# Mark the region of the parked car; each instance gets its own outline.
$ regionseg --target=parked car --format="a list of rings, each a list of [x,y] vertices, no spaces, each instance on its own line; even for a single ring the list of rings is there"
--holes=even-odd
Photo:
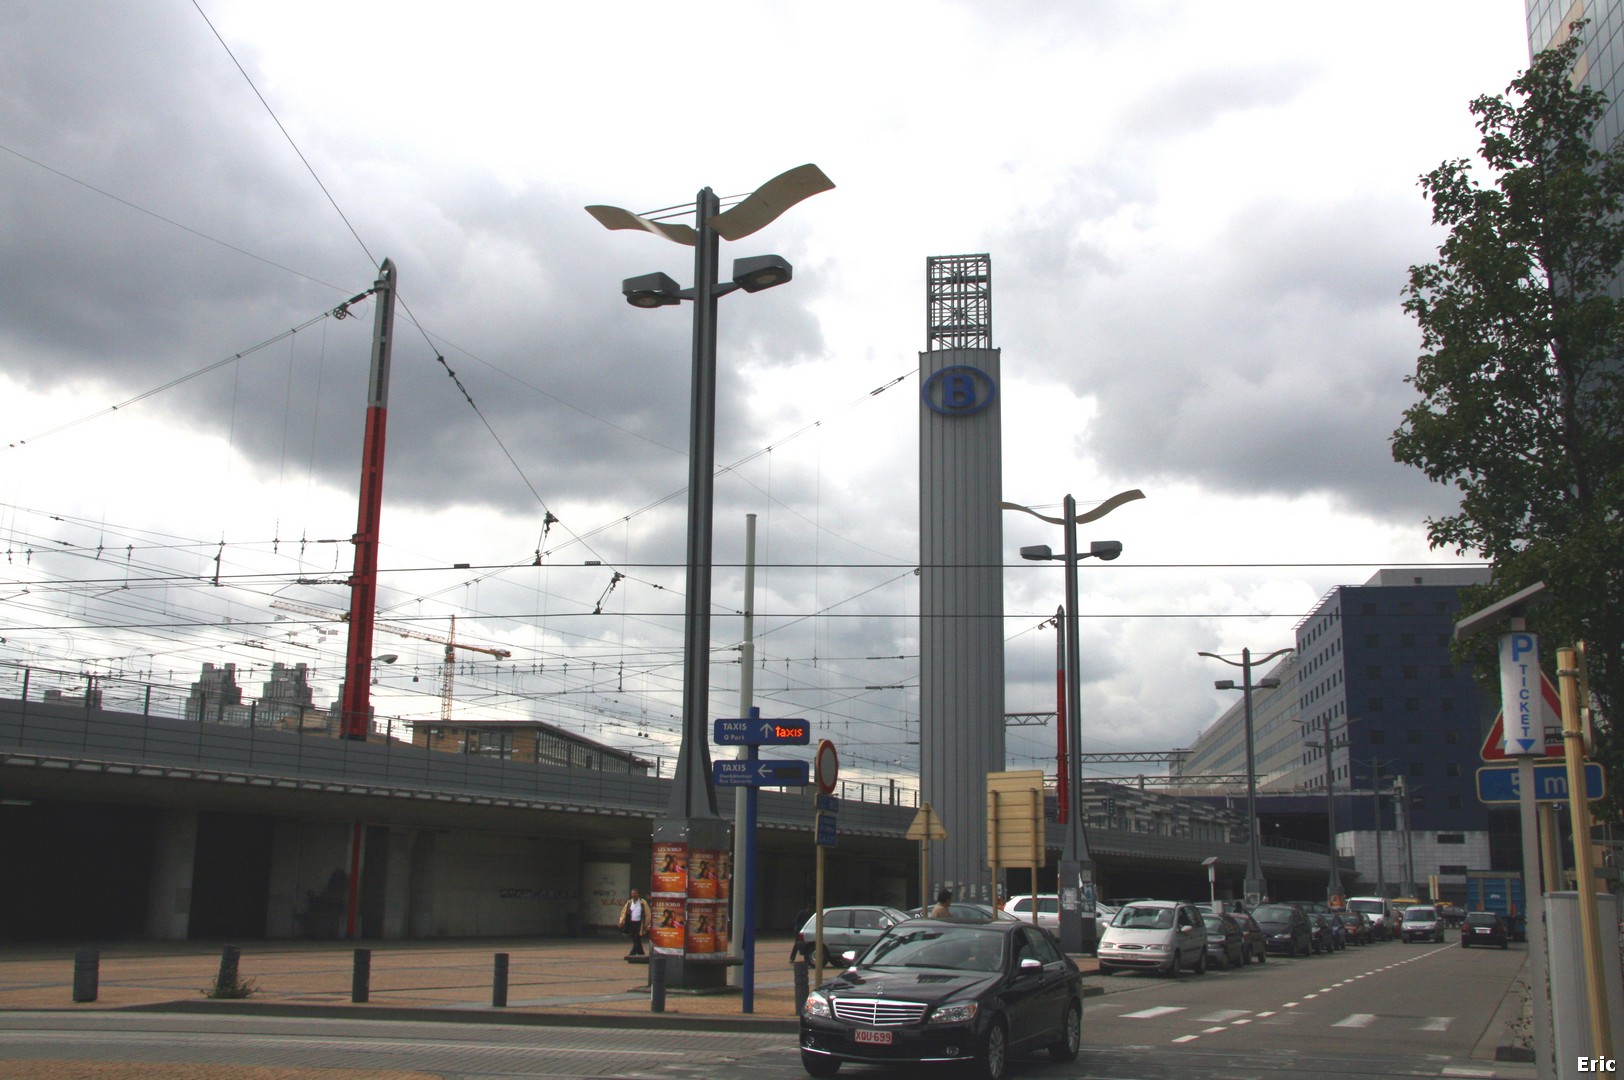
[[[1019,921],[1016,916],[987,904],[954,901],[949,904],[949,918],[962,921],[983,922],[998,920]],[[935,905],[929,905],[913,909],[908,913],[911,918],[928,918]]]
[[[904,911],[881,905],[856,905],[824,908],[823,941],[822,967],[838,962],[842,952],[855,950],[859,956],[887,930],[910,917]],[[816,939],[817,919],[816,914],[799,929],[797,940],[803,955],[812,956]]]
[[[1203,975],[1207,968],[1207,931],[1200,912],[1191,903],[1150,900],[1130,903],[1121,907],[1110,925],[1103,930],[1098,947],[1099,972],[1108,976],[1120,970],[1152,970],[1168,976],[1177,976],[1186,968]]]
[[[1247,912],[1236,912],[1231,914],[1240,926],[1247,946],[1248,962],[1254,959],[1260,964],[1266,962],[1268,950],[1266,936],[1254,917]]]
[[[1297,906],[1289,904],[1263,904],[1254,909],[1251,913],[1265,935],[1266,945],[1269,951],[1294,956],[1308,956],[1314,951],[1313,932],[1306,914]]]
[[[803,1068],[814,1077],[833,1077],[845,1061],[904,1068],[926,1062],[965,1062],[984,1080],[1003,1080],[1011,1057],[1044,1048],[1055,1061],[1068,1062],[1077,1058],[1082,1026],[1081,974],[1046,931],[1028,923],[1000,920],[976,924],[915,919],[890,928],[857,963],[806,997],[800,1011],[800,1051]]]
[[[1029,895],[1013,895],[1003,904],[1003,910],[1014,915],[1019,919],[1029,923],[1033,921],[1034,906],[1036,910],[1036,923],[1052,932],[1058,933],[1059,921],[1059,899],[1057,894],[1042,894],[1037,896]]]
[[[1396,920],[1391,902],[1382,896],[1349,897],[1346,902],[1347,909],[1364,913],[1371,920],[1373,935],[1377,940],[1389,940],[1394,936]]]
[[[1438,910],[1434,906],[1417,904],[1406,908],[1399,923],[1402,940],[1407,943],[1414,941],[1430,941],[1441,944],[1444,940],[1444,923]]]
[[[1242,931],[1236,919],[1228,914],[1205,911],[1201,915],[1207,934],[1206,954],[1209,964],[1215,963],[1221,969],[1227,970],[1230,966],[1244,966],[1248,960],[1248,948]]]
[[[1347,943],[1357,945],[1367,945],[1373,943],[1374,937],[1368,917],[1361,912],[1341,911],[1334,916],[1344,925]]]
[[[1304,912],[1311,930],[1312,951],[1316,953],[1330,953],[1336,951],[1338,944],[1329,917],[1325,914]]]
[[[1508,946],[1508,932],[1505,924],[1497,913],[1486,911],[1467,912],[1462,928],[1461,944],[1465,948],[1494,945],[1505,950]]]

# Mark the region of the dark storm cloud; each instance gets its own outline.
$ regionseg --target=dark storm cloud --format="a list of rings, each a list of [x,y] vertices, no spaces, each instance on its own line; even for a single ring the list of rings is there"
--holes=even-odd
[[[690,310],[630,310],[619,295],[619,280],[654,268],[690,279],[692,249],[600,229],[582,210],[587,192],[509,188],[469,161],[450,173],[444,163],[389,159],[364,139],[365,110],[354,110],[355,140],[346,139],[343,110],[324,117],[302,151],[317,167],[341,218],[203,23],[191,10],[52,5],[7,8],[0,87],[0,127],[13,154],[0,154],[5,282],[0,302],[8,374],[40,387],[92,381],[106,389],[90,406],[121,400],[246,349],[305,321],[372,284],[371,256],[395,260],[401,283],[390,400],[389,496],[414,506],[458,502],[522,509],[536,504],[519,471],[547,502],[608,493],[634,506],[685,482]],[[285,464],[292,445],[316,475],[343,488],[356,475],[373,306],[367,301],[346,324],[323,326],[140,405],[193,429],[230,434],[233,446],[268,470]],[[816,353],[821,341],[807,306],[816,291],[802,288],[726,306],[728,363]],[[735,441],[755,445],[738,380],[722,379],[718,409]],[[60,438],[96,437],[93,423]],[[445,372],[455,370],[479,414]],[[253,72],[252,49],[237,56]]]
[[[1366,200],[1356,203],[1272,202],[1241,212],[1208,242],[1193,242],[1172,261],[1143,260],[1124,268],[1085,242],[1050,246],[1044,268],[1052,280],[1022,279],[1004,310],[1043,305],[1044,319],[1013,317],[1015,327],[1041,325],[1044,332],[1019,346],[1055,360],[1048,366],[1079,393],[1098,398],[1098,415],[1083,437],[1088,450],[1116,475],[1185,478],[1220,490],[1287,495],[1326,494],[1351,509],[1382,519],[1410,520],[1439,506],[1438,489],[1391,461],[1387,442],[1412,394],[1402,380],[1414,367],[1415,334],[1399,308],[1399,291],[1408,263],[1425,255],[1426,234],[1405,207]],[[1005,269],[1004,280],[1027,277],[1027,267]]]

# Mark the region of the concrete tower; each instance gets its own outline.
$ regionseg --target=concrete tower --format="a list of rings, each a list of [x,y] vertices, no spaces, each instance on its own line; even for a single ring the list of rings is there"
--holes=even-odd
[[[931,845],[931,891],[948,888],[960,899],[989,902],[994,898],[988,864],[985,808],[987,773],[1004,770],[1004,679],[1001,484],[1000,356],[991,345],[990,257],[986,254],[927,258],[927,350],[920,355],[920,622],[920,797],[932,804],[948,837]]]

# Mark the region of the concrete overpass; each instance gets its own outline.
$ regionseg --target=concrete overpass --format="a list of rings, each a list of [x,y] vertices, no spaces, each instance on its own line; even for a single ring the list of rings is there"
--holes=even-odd
[[[353,842],[362,840],[358,932],[368,938],[561,935],[611,923],[627,886],[648,888],[651,821],[665,811],[668,779],[439,752],[392,741],[359,742],[304,732],[150,715],[59,701],[0,699],[0,859],[7,870],[0,892],[0,939],[42,940],[337,937],[342,928]],[[1244,843],[1091,827],[1089,834],[1103,895],[1206,896],[1202,859],[1216,854],[1225,883],[1246,867]],[[831,853],[828,904],[876,900],[917,905],[916,846],[903,838],[915,808],[848,798],[841,804],[839,844]],[[813,889],[813,808],[807,793],[765,790],[760,799],[758,926],[783,930]],[[1264,847],[1264,866],[1276,895],[1308,898],[1323,894],[1324,852]],[[1048,882],[1061,838],[1053,827]]]

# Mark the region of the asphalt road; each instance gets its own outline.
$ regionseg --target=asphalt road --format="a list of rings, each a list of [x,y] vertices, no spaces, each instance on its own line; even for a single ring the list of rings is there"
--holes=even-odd
[[[1083,1054],[1076,1065],[1022,1060],[1010,1070],[1014,1079],[1087,1076],[1096,1080],[1311,1080],[1419,1076],[1531,1078],[1533,1066],[1497,1063],[1482,1057],[1497,1011],[1524,959],[1523,952],[1393,943],[1303,959],[1274,958],[1266,965],[1171,979],[1131,974],[1096,980],[1106,992],[1086,1000]],[[87,1077],[128,1080],[304,1080],[366,1077],[370,1080],[512,1080],[517,1077],[616,1077],[631,1080],[797,1080],[804,1077],[792,1035],[782,1032],[732,1032],[654,1027],[564,1026],[105,1011],[90,1013],[61,1010],[0,1012],[0,1077]],[[917,1072],[847,1067],[842,1075],[913,1080]],[[77,1062],[77,1072],[35,1071],[46,1060]]]

